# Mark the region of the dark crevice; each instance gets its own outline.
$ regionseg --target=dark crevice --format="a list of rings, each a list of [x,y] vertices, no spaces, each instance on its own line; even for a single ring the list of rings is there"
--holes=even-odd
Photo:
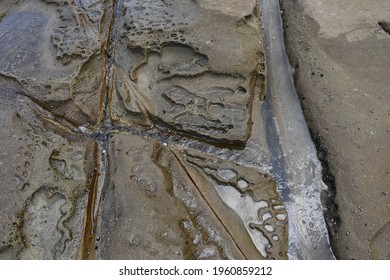
[[[105,80],[106,84],[104,97],[103,104],[103,118],[101,126],[104,128],[105,126],[111,127],[110,109],[109,107],[112,88],[113,77],[115,69],[115,52],[118,41],[117,34],[118,28],[118,24],[120,17],[120,13],[123,4],[123,0],[114,0],[114,6],[112,18],[110,25],[109,32],[109,38],[107,42],[106,49],[107,49],[106,74]]]
[[[322,178],[323,182],[328,186],[327,190],[323,192],[321,197],[321,201],[324,207],[324,215],[326,222],[327,227],[330,234],[330,240],[333,251],[337,259],[339,260],[338,253],[335,249],[334,242],[338,235],[341,221],[340,216],[338,211],[339,207],[336,201],[337,187],[335,178],[331,170],[329,158],[329,152],[323,143],[319,135],[314,133],[309,127],[312,138],[317,150],[317,155],[321,163],[322,167]]]
[[[236,140],[222,139],[224,138],[219,139],[215,139],[206,135],[200,133],[195,129],[201,130],[201,129],[205,130],[208,129],[216,131],[218,130],[226,133],[226,130],[229,129],[221,130],[224,128],[215,127],[197,126],[193,125],[185,130],[179,126],[172,125],[166,122],[155,116],[150,116],[161,133],[166,129],[166,133],[174,135],[175,132],[186,138],[193,140],[199,140],[212,145],[219,148],[226,148],[238,150],[242,150],[245,148],[245,144],[246,140]]]
[[[94,162],[94,170],[90,180],[91,183],[89,184],[87,205],[85,217],[84,231],[83,236],[81,258],[84,259],[90,259],[94,258],[94,250],[93,250],[96,238],[96,232],[95,228],[96,222],[96,218],[94,214],[95,206],[95,201],[97,193],[98,184],[99,176],[98,170],[99,166],[99,154],[98,156],[99,151],[97,145],[94,148],[93,156]]]
[[[81,256],[82,259],[96,259],[95,251],[98,246],[95,246],[96,238],[96,233],[98,225],[99,206],[103,189],[106,189],[109,183],[108,164],[108,141],[113,129],[109,112],[109,107],[110,97],[112,90],[112,79],[114,72],[115,62],[115,52],[117,41],[117,35],[118,23],[123,2],[123,0],[118,0],[114,2],[114,8],[109,30],[109,37],[105,46],[106,52],[105,62],[106,66],[105,71],[101,102],[102,106],[102,118],[98,129],[94,132],[87,134],[88,137],[93,139],[97,142],[97,146],[94,151],[94,173],[89,188],[87,206],[85,217],[85,223]]]
[[[388,21],[379,21],[378,24],[379,27],[385,32],[389,35],[390,35],[390,22]]]

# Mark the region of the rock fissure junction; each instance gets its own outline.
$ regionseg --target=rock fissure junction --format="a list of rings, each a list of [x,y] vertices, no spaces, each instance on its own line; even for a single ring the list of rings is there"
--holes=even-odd
[[[0,176],[0,259],[333,259],[322,203],[327,189],[322,180],[322,169],[301,109],[285,47],[279,1],[233,0],[3,0],[0,4]],[[381,29],[386,30],[386,21],[381,21]]]

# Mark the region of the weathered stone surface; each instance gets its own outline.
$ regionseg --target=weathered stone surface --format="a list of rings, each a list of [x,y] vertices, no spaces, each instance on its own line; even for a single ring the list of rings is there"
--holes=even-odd
[[[238,215],[248,232],[251,238],[253,243],[264,258],[287,258],[287,215],[284,206],[276,189],[276,183],[273,178],[268,175],[263,174],[250,167],[241,166],[236,163],[226,160],[222,160],[212,156],[192,150],[182,149],[182,156],[186,163],[185,167],[193,180],[198,185],[206,184],[206,188],[213,187],[224,203]],[[229,223],[231,218],[225,219],[221,218],[227,225],[228,229],[234,228],[234,225]]]
[[[53,116],[44,112],[27,98],[17,97],[13,92],[0,86],[0,106],[1,110],[0,121],[1,126],[0,135],[0,171],[1,175],[0,192],[0,259],[73,259],[78,258],[82,242],[83,228],[88,184],[91,178],[93,170],[93,159],[92,154],[94,146],[93,141],[78,137],[52,124]]]
[[[105,63],[103,48],[106,41],[110,19],[105,13],[109,12],[108,1],[100,0],[82,1],[40,0],[15,2],[7,1],[0,4],[1,13],[0,18],[0,51],[2,55],[0,59],[0,75],[16,81],[19,85],[20,93],[30,97],[50,112],[75,124],[87,126],[98,122],[100,118],[101,104],[101,94],[104,89]]]
[[[276,191],[274,179],[259,171],[268,157],[260,109],[263,97],[264,61],[258,5],[256,0],[247,1],[243,4],[238,1],[174,0],[160,1],[50,0],[18,1],[7,0],[0,3],[0,72],[0,139],[2,143],[0,150],[0,258],[7,259],[250,259],[286,258],[287,234],[287,215]],[[233,8],[240,4],[242,9]]]
[[[256,1],[249,1],[242,13],[229,12],[228,6],[233,7],[234,1],[227,1],[219,11],[211,1],[124,1],[118,32],[119,41],[116,60],[118,64],[115,77],[115,88],[112,98],[112,119],[119,122],[142,125],[150,125],[155,124],[184,133],[193,137],[205,138],[209,141],[233,143],[245,143],[250,136],[251,128],[251,110],[254,94],[262,94],[261,59],[263,50],[259,40],[261,36]]]
[[[254,242],[247,233],[246,226],[239,214],[234,212],[229,204],[225,205],[224,198],[217,194],[215,182],[203,180],[200,176],[187,173],[191,167],[181,158],[179,151],[172,151],[160,143],[137,136],[114,134],[110,141],[109,157],[110,161],[110,186],[103,192],[102,209],[97,236],[97,257],[112,259],[220,259],[262,258],[255,249]],[[281,243],[285,239],[284,232],[266,225],[271,219],[281,218],[272,222],[275,227],[285,226],[286,215],[275,191],[275,182],[267,176],[263,177],[250,168],[235,167],[243,178],[238,181],[238,185],[248,190],[242,190],[242,194],[262,192],[261,197],[270,203],[257,199],[257,203],[264,207],[273,205],[279,214],[269,218],[264,209],[253,208],[255,219],[246,221],[248,226],[259,236],[265,227],[275,234],[264,233],[271,241],[266,245],[274,244],[271,250],[281,250],[283,255],[265,253],[264,257],[285,257],[285,248],[277,245],[276,236],[280,234]],[[258,215],[265,218],[261,220]],[[224,163],[229,166],[234,164]]]
[[[388,222],[381,228],[377,231],[375,235],[371,238],[370,247],[372,254],[372,255],[374,259],[388,260],[390,259],[390,245],[389,238],[388,238],[390,234],[390,222]]]
[[[390,38],[386,24],[390,18],[390,6],[387,0],[366,1],[362,0],[351,1],[323,0],[318,1],[298,0],[296,1],[284,1],[284,16],[286,28],[286,41],[295,74],[297,90],[300,95],[307,122],[320,149],[319,155],[326,164],[326,172],[324,177],[331,188],[327,200],[327,215],[333,250],[339,259],[388,259],[390,252],[389,246],[390,198],[390,163],[388,155],[390,150],[390,129],[389,92]],[[387,235],[387,243],[383,237]]]

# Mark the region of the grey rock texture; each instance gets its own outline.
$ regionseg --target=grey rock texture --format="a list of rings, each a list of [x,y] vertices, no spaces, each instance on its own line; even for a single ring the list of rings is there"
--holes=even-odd
[[[337,257],[343,259],[388,259],[389,255],[390,173],[390,163],[388,156],[390,149],[389,137],[390,133],[390,107],[388,69],[390,62],[390,38],[387,25],[390,18],[390,5],[388,1],[314,1],[298,0],[283,2],[286,43],[295,73],[296,86],[302,103],[307,121],[319,149],[319,155],[327,165],[327,172],[324,176],[325,181],[331,188],[327,200],[327,213],[334,251]]]
[[[159,1],[51,0],[17,1],[8,0],[0,2],[0,121],[1,125],[0,172],[0,259],[287,259],[288,233],[288,217],[283,203],[276,189],[276,182],[265,165],[268,157],[260,110],[264,95],[265,69],[260,16],[257,1],[211,1],[163,0]]]

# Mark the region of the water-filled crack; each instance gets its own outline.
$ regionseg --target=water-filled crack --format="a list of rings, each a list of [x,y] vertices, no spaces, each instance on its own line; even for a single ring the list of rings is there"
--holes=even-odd
[[[180,158],[176,153],[177,152],[172,151],[173,154],[176,159],[179,163],[182,168],[186,173],[192,182],[199,194],[207,204],[217,219],[224,228],[226,232],[227,232],[234,243],[236,247],[245,259],[249,259],[247,257],[239,245],[230,232],[231,231],[227,228],[226,228],[225,224],[214,209],[213,205],[209,201],[207,198],[199,188],[196,182],[187,169]]]

